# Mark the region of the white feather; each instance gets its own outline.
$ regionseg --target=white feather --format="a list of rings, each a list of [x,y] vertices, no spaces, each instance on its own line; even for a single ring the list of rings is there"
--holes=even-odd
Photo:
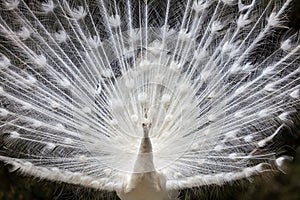
[[[285,143],[282,132],[295,126],[295,118],[300,104],[299,93],[300,72],[299,67],[300,45],[297,33],[287,29],[282,40],[279,35],[287,25],[285,16],[292,1],[270,2],[232,0],[144,1],[106,1],[102,0],[88,1],[48,0],[44,2],[19,0],[5,0],[0,3],[0,138],[0,159],[24,173],[51,180],[77,184],[102,190],[114,191],[124,200],[144,199],[173,200],[178,196],[177,190],[213,184],[219,185],[271,171],[276,167],[281,171],[285,161],[292,160],[287,153],[278,155],[278,149],[272,147]]]

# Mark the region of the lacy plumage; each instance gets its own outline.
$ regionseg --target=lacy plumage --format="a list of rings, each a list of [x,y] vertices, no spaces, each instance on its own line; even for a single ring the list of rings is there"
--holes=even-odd
[[[292,131],[300,101],[300,74],[299,61],[300,45],[298,35],[286,27],[286,15],[292,1],[229,0],[188,0],[184,1],[86,0],[82,1],[50,0],[45,1],[1,0],[0,5],[0,123],[1,133],[0,159],[25,173],[51,180],[77,184],[102,190],[116,191],[123,200],[176,199],[178,189],[197,187],[212,184],[222,184],[281,168],[284,162],[293,158],[286,149],[285,138],[293,138]]]

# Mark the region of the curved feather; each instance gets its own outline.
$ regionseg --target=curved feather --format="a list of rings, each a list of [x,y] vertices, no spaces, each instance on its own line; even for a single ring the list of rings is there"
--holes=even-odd
[[[211,184],[220,184],[245,178],[281,167],[283,162],[292,158],[287,152],[279,153],[284,144],[283,132],[294,125],[300,102],[299,36],[286,28],[286,15],[292,0],[278,1],[239,0],[135,1],[115,1],[93,0],[77,1],[55,0],[25,2],[21,0],[3,0],[0,4],[0,92],[1,142],[0,159],[27,173],[43,178],[107,190],[122,190],[132,174],[151,173],[153,169],[138,169],[134,167],[138,155],[140,142],[143,137],[143,123],[150,124],[149,137],[152,141],[154,170],[165,180],[166,190],[173,190]]]

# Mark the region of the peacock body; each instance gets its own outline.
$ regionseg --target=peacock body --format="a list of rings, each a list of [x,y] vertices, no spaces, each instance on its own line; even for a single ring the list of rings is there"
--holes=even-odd
[[[285,138],[295,137],[288,133],[294,126],[300,103],[300,77],[299,56],[300,50],[299,35],[286,27],[287,14],[293,1],[223,0],[186,0],[182,1],[168,0],[123,1],[95,0],[74,1],[62,0],[29,1],[23,0],[0,0],[0,160],[12,165],[21,172],[42,178],[76,184],[103,190],[116,191],[122,200],[164,200],[177,198],[177,190],[214,184],[222,184],[282,168],[283,162],[293,159],[286,149]]]

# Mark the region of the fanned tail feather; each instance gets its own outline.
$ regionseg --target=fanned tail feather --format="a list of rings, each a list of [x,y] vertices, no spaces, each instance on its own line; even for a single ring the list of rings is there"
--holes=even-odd
[[[160,182],[155,184],[159,189],[169,191],[212,184],[221,184],[277,169],[281,170],[284,162],[293,158],[285,148],[287,138],[294,138],[291,130],[295,125],[300,103],[300,52],[299,33],[287,29],[287,14],[293,1],[224,0],[148,1],[120,1],[88,0],[80,1],[52,0],[43,1],[3,0],[0,5],[0,159],[25,173],[51,180],[78,184],[103,190],[122,191],[128,186],[133,174],[148,174],[154,171]],[[149,136],[152,146],[151,152],[139,153],[145,133],[144,125],[149,127]],[[137,160],[153,160],[154,167],[135,167]]]

